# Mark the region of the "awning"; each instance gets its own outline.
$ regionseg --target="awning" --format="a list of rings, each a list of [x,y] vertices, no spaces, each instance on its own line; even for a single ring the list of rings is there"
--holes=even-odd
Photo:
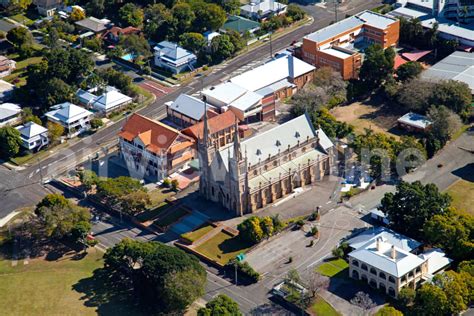
[[[431,50],[426,50],[422,51],[418,50],[413,50],[415,51],[404,53],[402,53],[402,56],[410,61],[416,61],[420,59],[431,52]]]

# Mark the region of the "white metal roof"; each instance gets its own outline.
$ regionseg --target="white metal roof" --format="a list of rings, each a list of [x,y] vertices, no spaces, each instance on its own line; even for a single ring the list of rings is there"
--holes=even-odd
[[[445,256],[447,255],[440,249],[436,248],[435,249],[431,249],[427,251],[420,255],[421,258],[429,260],[428,261],[428,273],[430,274],[434,274],[450,265],[453,260]]]
[[[371,11],[367,10],[358,14],[357,16],[364,21],[366,25],[372,26],[379,29],[384,29],[388,27],[390,25],[397,21],[397,20],[391,17],[382,15]]]
[[[283,56],[270,61],[265,64],[230,79],[230,81],[241,87],[251,91],[256,91],[284,79],[288,79],[290,76],[291,58],[293,61],[293,75],[292,79],[313,71],[315,67],[295,57],[286,55],[281,55]]]
[[[374,227],[369,229],[368,229],[354,237],[347,240],[347,242],[351,248],[356,249],[360,248],[368,242],[374,240],[379,237],[381,237],[397,247],[409,252],[419,247],[421,243],[415,240],[410,238],[384,227]]]
[[[93,113],[81,107],[76,105],[69,102],[65,102],[60,104],[59,104],[52,107],[53,110],[46,113],[45,116],[54,120],[62,122],[66,124],[73,122],[92,115]]]
[[[433,123],[425,116],[411,112],[409,112],[404,115],[397,120],[400,123],[404,124],[418,128],[424,129]]]
[[[227,105],[231,103],[238,98],[245,94],[247,91],[246,89],[232,82],[228,81],[218,85],[202,91],[203,95],[218,100],[223,103]]]
[[[31,122],[28,122],[23,125],[16,127],[16,128],[24,139],[28,140],[34,137],[48,132],[48,130],[42,126],[30,121]]]
[[[321,51],[324,53],[326,53],[330,55],[334,56],[338,58],[345,59],[354,55],[347,52],[340,50],[332,48],[328,48]]]
[[[261,12],[261,15],[265,15],[269,12],[275,12],[284,10],[287,6],[287,5],[278,2],[273,0],[265,0],[258,3],[251,3],[241,6],[241,11],[245,11],[251,13],[257,13]]]
[[[172,102],[170,102],[168,106],[173,110],[189,117],[195,120],[201,120],[204,114],[204,109],[205,107],[204,102],[192,96],[185,94],[181,94]]]
[[[382,238],[379,245],[380,249],[377,249],[377,240],[371,240],[363,246],[349,253],[349,256],[398,278],[399,278],[411,271],[415,269],[427,260],[420,257],[400,248],[394,246],[395,258],[392,258],[391,254],[393,245]]]
[[[130,102],[132,98],[128,96],[123,94],[116,90],[111,90],[106,92],[97,98],[92,104],[93,107],[99,110],[109,111],[110,110],[123,104]]]
[[[21,109],[19,105],[11,103],[2,103],[4,104],[0,104],[0,120],[16,115],[21,112]]]
[[[262,98],[262,96],[252,91],[247,91],[246,93],[237,99],[233,101],[230,105],[242,111],[245,111],[260,102]]]

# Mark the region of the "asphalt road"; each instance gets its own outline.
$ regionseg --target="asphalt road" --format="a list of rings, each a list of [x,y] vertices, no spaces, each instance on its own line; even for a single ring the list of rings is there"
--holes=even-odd
[[[71,169],[89,156],[96,153],[116,138],[123,122],[119,122],[77,142],[65,149],[53,154],[39,163],[34,164],[23,170],[17,170],[11,171],[0,167],[0,197],[2,201],[0,208],[0,218],[5,216],[17,208],[36,203],[46,192],[39,184],[42,177],[46,178],[56,176],[66,170]],[[174,100],[179,94],[184,93],[192,94],[200,90],[202,85],[207,86],[217,84],[233,72],[255,60],[270,56],[270,43],[268,42],[256,48],[218,66],[219,70],[213,72],[201,80],[195,80],[156,100],[153,104],[139,111],[139,113],[145,116],[159,119],[165,116],[165,102]],[[273,52],[286,48],[295,40],[299,40],[305,35],[330,24],[334,19],[333,13],[328,10],[311,5],[307,5],[307,10],[314,18],[314,23],[299,28],[272,41]],[[375,7],[379,4],[380,0],[352,0],[341,7],[340,17],[346,14],[354,14],[363,10]]]

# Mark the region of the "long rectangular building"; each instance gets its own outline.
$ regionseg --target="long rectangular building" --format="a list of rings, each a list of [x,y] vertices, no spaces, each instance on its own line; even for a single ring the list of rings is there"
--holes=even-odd
[[[371,44],[380,44],[384,49],[390,47],[398,45],[400,24],[398,19],[381,15],[370,11],[364,11],[356,15],[345,19],[308,35],[303,38],[302,52],[303,60],[318,67],[328,66],[341,73],[342,76],[345,80],[358,77],[358,72],[362,63],[362,55],[358,52]]]

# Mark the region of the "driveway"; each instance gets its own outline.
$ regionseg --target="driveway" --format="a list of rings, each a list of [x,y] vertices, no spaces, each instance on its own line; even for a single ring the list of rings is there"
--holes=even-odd
[[[260,244],[247,254],[246,261],[266,278],[265,284],[273,284],[282,279],[290,268],[295,268],[303,275],[314,268],[317,264],[326,258],[331,255],[331,250],[339,243],[341,239],[348,236],[362,228],[369,227],[370,224],[361,219],[358,213],[344,206],[341,206],[322,215],[319,223],[313,222],[319,229],[320,233],[320,237],[311,248],[309,244],[313,237],[307,237],[302,230],[291,231],[286,231],[275,237],[267,241]],[[292,263],[288,263],[289,257],[292,257]]]

